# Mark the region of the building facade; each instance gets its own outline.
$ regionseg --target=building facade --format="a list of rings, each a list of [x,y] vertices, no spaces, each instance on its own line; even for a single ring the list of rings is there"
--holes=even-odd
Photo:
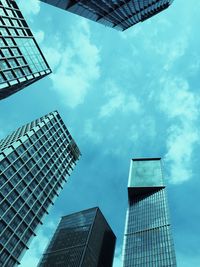
[[[59,265],[61,267],[112,267],[116,238],[112,230],[101,212],[99,208],[93,208],[86,210],[62,217],[60,222],[53,237],[48,246],[38,266],[39,267],[54,267]]]
[[[15,93],[36,81],[42,78],[51,73],[50,68],[43,55],[26,22],[15,1],[16,0],[0,0],[0,99],[5,98]]]
[[[0,141],[0,235],[0,267],[11,267],[19,263],[19,259],[23,251],[27,249],[31,237],[35,235],[35,231],[37,226],[42,223],[42,218],[44,214],[48,214],[48,208],[55,200],[79,158],[80,152],[77,146],[57,111],[54,111],[20,128],[4,139]]]
[[[43,2],[50,4],[68,11],[86,18],[91,20],[102,24],[105,26],[111,27],[121,31],[125,30],[137,23],[145,20],[155,15],[160,12],[169,7],[169,6],[174,0],[111,0],[107,1],[103,0],[40,0]]]
[[[130,168],[129,177],[128,190],[129,204],[127,212],[123,253],[123,267],[169,267],[175,267],[176,263],[175,252],[172,237],[170,231],[170,225],[168,211],[165,184],[164,186],[161,162],[161,158],[153,158],[151,159],[132,159]]]

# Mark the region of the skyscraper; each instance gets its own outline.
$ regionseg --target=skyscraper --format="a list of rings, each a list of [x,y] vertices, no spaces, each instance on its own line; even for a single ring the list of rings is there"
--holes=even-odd
[[[39,267],[56,267],[58,263],[60,267],[112,267],[115,245],[116,238],[112,230],[101,212],[99,208],[93,208],[86,210],[62,217],[60,222],[54,235],[51,241],[38,266]]]
[[[145,158],[141,159],[132,159],[130,168],[129,177],[128,190],[129,206],[127,212],[124,242],[124,256],[123,267],[128,267],[132,266],[137,267],[162,267],[160,266],[172,267],[176,267],[176,261],[174,247],[172,237],[170,231],[170,226],[165,188],[162,171],[161,162],[160,158]]]
[[[68,131],[57,111],[54,111],[20,128],[4,139],[0,141],[0,267],[11,267],[19,263],[19,258],[23,251],[27,248],[30,238],[35,235],[35,230],[38,225],[42,224],[41,220],[44,214],[48,212],[48,207],[54,203],[55,198],[59,193],[79,158],[80,154],[79,149]]]
[[[64,0],[60,1],[56,0],[41,0],[41,1],[55,6],[76,14],[110,27],[114,28],[118,30],[123,31],[137,23],[145,20],[151,17],[169,7],[173,0],[115,0],[107,0],[109,1],[101,0]]]
[[[0,0],[0,99],[5,98],[15,93],[36,81],[48,75],[51,71],[45,59],[26,22],[15,1],[16,0]]]

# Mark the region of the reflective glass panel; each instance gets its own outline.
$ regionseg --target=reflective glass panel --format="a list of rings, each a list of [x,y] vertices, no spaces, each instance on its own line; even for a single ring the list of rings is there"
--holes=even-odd
[[[138,160],[134,161],[134,159],[132,162],[130,174],[130,182],[129,187],[143,187],[162,186],[163,184],[163,180],[161,166],[161,161],[159,160]]]

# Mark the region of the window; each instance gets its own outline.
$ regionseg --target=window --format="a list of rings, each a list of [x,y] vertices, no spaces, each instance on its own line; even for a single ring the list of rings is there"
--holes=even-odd
[[[12,185],[15,186],[21,179],[22,178],[18,175],[20,174],[15,174],[10,181],[11,181]]]
[[[5,70],[9,68],[9,67],[6,61],[5,60],[1,60],[0,63],[0,70]]]
[[[13,153],[9,154],[7,158],[8,158],[10,162],[12,162],[16,160],[17,158],[17,154],[15,152],[11,152]]]
[[[5,38],[6,42],[8,46],[15,46],[15,45],[12,39],[10,38]]]
[[[18,20],[14,19],[12,19],[12,24],[13,22],[14,26],[19,27],[20,26]]]
[[[14,70],[16,77],[19,78],[23,76],[23,75],[20,69],[15,69],[17,70]]]
[[[24,181],[21,181],[17,186],[16,188],[20,194],[24,189],[25,189],[26,185]]]
[[[20,217],[18,216],[20,215],[16,215],[12,221],[11,224],[10,224],[14,231],[16,229],[21,222],[22,221]]]
[[[13,206],[14,206],[16,210],[20,210],[18,209],[22,207],[21,206],[24,204],[24,200],[20,197],[19,197],[16,202],[15,202]]]
[[[16,60],[15,59],[12,59],[8,60],[9,63],[12,68],[14,68],[18,66]]]
[[[8,179],[12,177],[15,172],[14,168],[11,166],[4,172],[4,173]]]
[[[13,29],[9,28],[10,35],[12,36],[16,36],[17,35],[15,29]]]
[[[5,36],[9,35],[8,34],[7,30],[5,28],[1,27],[0,28],[0,35]]]
[[[12,72],[11,71],[8,71],[4,72],[4,74],[5,75],[7,80],[10,80],[15,79],[15,78]]]
[[[5,159],[1,162],[0,166],[0,170],[3,171],[4,170],[10,165],[7,159]]]
[[[2,173],[0,180],[0,189],[2,185],[3,186],[6,182],[7,180],[5,175],[3,174]]]
[[[6,48],[5,48],[3,49],[2,50],[3,54],[7,59],[7,57],[11,57],[12,56],[10,50]]]
[[[6,10],[9,16],[9,17],[13,17],[14,16],[12,10],[6,9],[8,10]]]
[[[13,208],[10,208],[7,212],[3,217],[7,224],[8,223],[9,223],[15,215],[16,214]]]
[[[19,56],[20,54],[19,50],[16,48],[12,48],[12,52],[14,55],[15,56]]]
[[[17,58],[19,64],[22,66],[26,64],[23,58],[22,57],[18,57],[20,58]]]
[[[28,205],[25,204],[20,210],[19,213],[22,217],[22,218],[27,214],[28,214],[29,209]]]
[[[10,192],[12,189],[12,187],[8,181],[2,188],[1,191],[2,195],[5,196],[9,193],[10,193]]]
[[[23,70],[24,74],[27,75],[31,74],[31,73],[28,67],[24,67]]]
[[[1,74],[0,75],[0,83],[3,83],[5,80]]]
[[[0,8],[0,14],[1,16],[5,16],[5,12],[4,12],[3,8]]]
[[[15,200],[16,200],[19,195],[16,190],[13,190],[12,193],[7,196],[7,199],[11,205]]]
[[[24,36],[25,35],[23,30],[21,29],[17,29],[17,32],[19,36]]]
[[[14,166],[17,170],[20,169],[23,164],[22,160],[20,159],[18,159],[14,164]]]
[[[0,257],[0,263],[3,263],[8,259],[9,255],[9,254],[5,249],[1,252]]]
[[[24,248],[24,245],[20,242],[15,249],[13,253],[13,255],[17,258],[18,258]]]
[[[0,208],[0,215],[2,216],[3,215],[6,210],[7,212],[8,207],[9,209],[9,204],[5,199],[3,203],[1,203]]]
[[[4,24],[8,26],[12,26],[10,20],[7,18],[3,18]]]

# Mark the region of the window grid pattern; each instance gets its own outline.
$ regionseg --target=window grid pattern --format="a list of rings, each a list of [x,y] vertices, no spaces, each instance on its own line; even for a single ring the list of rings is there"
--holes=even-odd
[[[145,20],[169,7],[173,0],[126,0],[122,1],[120,0],[113,0],[109,1],[103,0],[91,0],[87,1],[83,0],[64,0],[65,3],[61,0],[52,1],[48,0],[40,0],[42,1],[56,6],[67,10],[71,12],[87,18],[91,20],[95,21],[107,26],[123,31],[137,23]]]
[[[150,158],[148,159],[133,159],[131,162],[131,166],[129,176],[129,185],[128,189],[129,197],[129,206],[127,211],[126,226],[124,241],[123,256],[124,256],[123,263],[123,267],[176,267],[176,260],[174,246],[171,232],[166,194],[166,189],[163,183],[163,179],[161,163],[161,158]]]
[[[170,228],[168,216],[168,211],[166,202],[165,189],[160,189],[159,191],[136,197],[129,207],[128,212],[128,224],[126,234],[126,238],[124,267],[138,266],[152,267],[157,266],[161,267],[162,266],[170,266],[176,267],[176,262],[173,241],[170,232]]]
[[[67,176],[71,173],[80,155],[78,148],[76,146],[76,155],[70,144],[73,139],[67,130],[67,133],[62,126],[63,122],[57,111],[52,113],[18,129],[17,134],[18,138],[21,138],[20,145],[15,149],[15,144],[19,142],[14,133],[7,144],[7,147],[0,151],[0,177],[0,214],[1,218],[0,225],[0,238],[3,248],[0,253],[0,266],[13,266],[18,263],[18,259],[24,249],[26,249],[31,236],[35,235],[34,232],[38,224],[42,223],[41,220],[50,205],[54,203],[54,199],[62,188]],[[32,130],[33,132],[30,137],[23,140],[24,135],[28,136]],[[73,146],[77,145],[73,141]]]
[[[51,72],[51,71],[35,40],[30,30],[17,5],[14,0],[9,1],[7,0],[0,0],[0,69],[0,99],[4,98],[12,94],[28,85],[37,80],[45,76]]]
[[[97,266],[108,267],[112,266],[113,257],[115,244],[115,237],[111,229],[102,214],[98,208],[90,209],[62,217],[62,218],[53,237],[48,246],[38,266],[39,267],[53,267],[57,265],[61,267],[67,266],[76,267],[86,267],[90,266],[97,267]]]
[[[38,266],[42,267],[49,266],[55,266],[55,264],[60,263],[60,266],[80,266],[80,261],[81,263],[83,252],[84,254],[84,249],[87,244],[90,231],[95,219],[97,208],[93,208],[85,211],[76,213],[67,216],[63,216],[57,228],[55,233],[48,246],[45,253],[42,258]]]

